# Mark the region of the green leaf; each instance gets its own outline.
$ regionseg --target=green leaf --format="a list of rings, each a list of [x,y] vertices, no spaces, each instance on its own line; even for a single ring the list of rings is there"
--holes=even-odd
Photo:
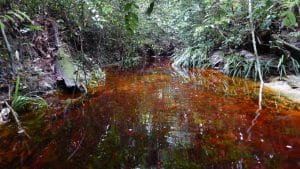
[[[23,12],[19,10],[15,10],[15,12],[19,14],[29,21],[30,22],[32,22],[29,16]]]
[[[127,3],[124,8],[125,12],[129,12],[132,8],[132,4],[134,3],[130,2],[132,3]]]
[[[296,17],[294,13],[290,11],[287,11],[283,13],[284,18],[283,21],[283,25],[288,27],[297,26],[297,24]]]
[[[19,95],[19,91],[20,83],[20,78],[18,75],[17,78],[16,82],[15,91],[13,97],[14,101]]]
[[[14,18],[8,15],[4,15],[4,17],[14,23],[15,22]]]
[[[43,30],[40,26],[34,25],[26,25],[26,27],[30,29],[32,31],[43,31]]]
[[[146,12],[146,13],[149,17],[153,11],[154,7],[154,2],[155,1],[151,2]]]
[[[24,18],[19,14],[13,11],[10,11],[7,13],[15,16],[22,22],[24,21]]]
[[[134,33],[134,30],[138,27],[139,19],[137,14],[132,12],[129,12],[129,13],[125,15],[125,24],[126,28],[129,32]]]
[[[110,6],[107,5],[103,7],[102,10],[104,14],[109,14],[113,12],[113,8]]]
[[[133,3],[133,7],[136,7],[134,8],[139,9],[139,6],[135,3]]]
[[[3,22],[1,20],[0,23],[0,27],[1,29],[5,29],[5,26]]]

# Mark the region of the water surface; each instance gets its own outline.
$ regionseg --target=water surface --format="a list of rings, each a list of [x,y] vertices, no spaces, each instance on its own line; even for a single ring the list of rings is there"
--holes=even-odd
[[[94,90],[89,98],[69,105],[65,95],[56,95],[48,98],[52,108],[50,112],[46,112],[43,117],[40,113],[30,113],[23,115],[21,119],[32,139],[16,135],[16,128],[13,122],[0,128],[0,168],[45,168],[54,169],[81,168],[86,169],[101,168],[105,169],[114,168],[219,168],[300,168],[300,112],[295,104],[290,104],[268,94],[264,94],[263,110],[256,114],[258,85],[251,82],[239,79],[232,79],[210,70],[206,71],[176,71],[171,68],[158,66],[147,70],[136,72],[106,70],[107,75],[105,83]]]

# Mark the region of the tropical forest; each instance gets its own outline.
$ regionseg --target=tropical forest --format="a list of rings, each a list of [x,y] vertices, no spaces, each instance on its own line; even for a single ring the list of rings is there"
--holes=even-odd
[[[0,0],[0,169],[300,169],[300,0]]]

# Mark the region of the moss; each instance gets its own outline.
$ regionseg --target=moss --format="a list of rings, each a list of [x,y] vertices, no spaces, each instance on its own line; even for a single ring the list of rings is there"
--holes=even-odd
[[[59,72],[64,79],[66,86],[69,87],[75,86],[76,75],[75,72],[75,68],[74,64],[73,64],[69,54],[68,54],[64,48],[59,48],[58,53],[59,58],[58,59],[57,64],[57,68]]]

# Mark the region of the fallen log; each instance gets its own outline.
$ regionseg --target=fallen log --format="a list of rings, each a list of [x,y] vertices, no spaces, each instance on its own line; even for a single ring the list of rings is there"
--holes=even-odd
[[[292,49],[297,51],[300,52],[300,48],[296,47],[296,46],[281,39],[277,39],[276,42],[284,45],[288,47],[292,48]]]
[[[272,36],[275,41],[276,44],[280,44],[279,45],[282,49],[280,49],[284,51],[284,53],[289,53],[293,54],[293,56],[300,56],[300,48],[299,48],[295,45],[284,40],[277,36]],[[284,47],[286,49],[283,49]],[[288,52],[287,51],[288,49]]]

